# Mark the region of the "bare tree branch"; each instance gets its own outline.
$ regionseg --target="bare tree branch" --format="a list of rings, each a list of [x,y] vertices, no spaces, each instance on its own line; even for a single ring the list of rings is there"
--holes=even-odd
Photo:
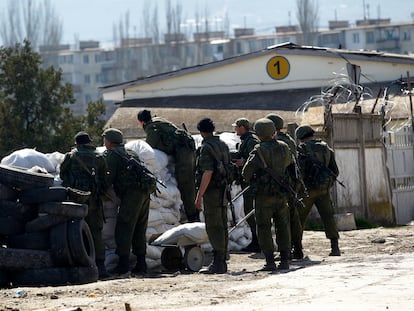
[[[296,0],[297,12],[297,17],[302,34],[302,40],[301,44],[310,45],[314,45],[319,25],[319,6],[317,0]]]

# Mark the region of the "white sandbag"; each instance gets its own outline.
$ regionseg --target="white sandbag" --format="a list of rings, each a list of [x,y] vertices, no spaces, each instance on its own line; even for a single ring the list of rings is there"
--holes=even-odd
[[[45,155],[49,160],[51,162],[55,169],[55,172],[59,174],[60,172],[60,166],[64,159],[65,155],[66,154],[61,153],[56,151],[57,152],[50,153],[46,153]]]
[[[200,247],[205,253],[212,252],[213,250],[213,248],[210,242],[208,242],[201,244]]]
[[[159,210],[166,224],[175,225],[179,225],[180,215],[180,211],[178,210],[173,209],[169,208],[161,207]]]
[[[239,227],[235,229],[230,233],[229,238],[230,239],[233,241],[238,241],[243,235],[244,237],[244,228]]]
[[[240,250],[246,247],[251,243],[251,239],[249,239],[244,236],[240,237],[237,241],[237,244],[240,248],[236,250]]]
[[[155,227],[159,225],[164,224],[164,220],[159,210],[160,209],[149,209],[148,223],[148,227]]]
[[[34,149],[26,148],[15,151],[1,160],[1,164],[12,166],[16,166],[24,168],[31,169],[34,167],[39,167],[45,170],[50,173],[55,173],[56,169],[54,165],[45,154],[37,151]]]
[[[160,259],[154,260],[156,259],[148,258],[147,256],[146,261],[148,270],[149,269],[153,269],[157,267],[161,266],[161,261]]]
[[[155,174],[157,168],[155,154],[154,150],[146,141],[138,139],[139,140],[134,140],[130,141],[125,144],[125,148],[128,149],[133,150],[138,156],[140,160],[144,163],[145,167]]]
[[[147,258],[156,259],[160,259],[161,257],[162,250],[163,248],[158,246],[148,245],[147,244],[146,252],[146,256]]]
[[[153,149],[155,158],[155,164],[154,162],[156,172],[160,172],[162,169],[167,167],[168,163],[168,155],[162,151],[157,149]]]
[[[240,138],[236,133],[232,132],[224,132],[219,135],[220,139],[224,141],[227,145],[228,146],[230,151],[237,151],[237,145],[241,143]]]
[[[200,244],[208,242],[208,237],[205,228],[205,223],[197,222],[192,223],[188,223],[180,225],[169,230],[164,233],[159,237],[151,244],[156,245],[175,245],[182,246],[194,244]]]
[[[149,241],[153,236],[158,234],[158,233],[155,229],[154,227],[147,227],[146,234],[146,241]]]

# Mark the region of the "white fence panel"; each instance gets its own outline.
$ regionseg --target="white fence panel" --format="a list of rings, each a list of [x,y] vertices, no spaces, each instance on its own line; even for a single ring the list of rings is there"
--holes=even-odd
[[[410,222],[414,219],[414,157],[413,134],[411,126],[406,126],[397,130],[388,132],[388,135],[386,139],[387,159],[387,168],[388,166],[392,193],[392,200],[394,208],[396,221],[397,225],[404,225]]]

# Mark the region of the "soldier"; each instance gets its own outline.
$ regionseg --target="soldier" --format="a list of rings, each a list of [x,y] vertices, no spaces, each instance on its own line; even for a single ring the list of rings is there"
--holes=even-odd
[[[129,159],[133,158],[139,161],[138,155],[131,150],[124,149],[123,140],[123,133],[119,130],[114,128],[110,128],[105,130],[102,136],[104,137],[104,144],[107,149],[105,156],[109,170],[109,180],[113,184],[115,192],[120,200],[120,204],[116,222],[115,231],[116,253],[119,257],[118,264],[112,273],[120,275],[128,273],[130,269],[129,264],[130,251],[132,245],[132,253],[136,255],[137,259],[136,265],[132,270],[132,274],[144,274],[148,271],[145,259],[146,253],[146,232],[149,212],[150,194],[151,192],[147,186],[139,182],[140,175],[132,168]]]
[[[256,121],[254,129],[260,140],[260,144],[255,146],[248,159],[242,171],[243,176],[247,182],[249,182],[255,194],[255,209],[258,239],[260,247],[266,258],[266,263],[261,271],[273,271],[277,269],[289,269],[289,257],[291,245],[289,222],[289,209],[287,203],[286,174],[286,169],[291,163],[291,156],[288,145],[283,142],[274,139],[275,128],[273,122],[269,119],[263,118]],[[276,269],[274,255],[274,246],[271,227],[272,225],[272,218],[275,225],[276,239],[280,252],[281,261]]]
[[[326,237],[331,241],[331,249],[330,256],[341,256],[338,244],[339,235],[336,223],[334,217],[334,211],[330,196],[330,190],[339,173],[333,151],[325,142],[314,138],[314,129],[308,125],[302,125],[296,129],[295,135],[300,142],[298,149],[298,163],[300,167],[305,185],[308,191],[308,197],[304,197],[303,203],[306,207],[299,210],[302,227],[303,229],[311,208],[314,203],[323,221]]]
[[[250,153],[254,148],[255,145],[259,143],[258,137],[250,130],[251,128],[249,120],[245,118],[238,118],[232,125],[234,128],[237,135],[240,136],[241,143],[238,147],[237,152],[231,154],[232,160],[239,169],[240,171],[240,176],[243,167]],[[241,251],[249,252],[261,252],[261,250],[257,239],[256,228],[256,224],[255,217],[253,214],[247,221],[252,233],[252,240],[250,244]],[[254,208],[253,204],[254,198],[251,189],[248,189],[243,195],[244,207],[244,212],[246,216]],[[239,181],[243,190],[248,186],[248,185],[241,177]]]
[[[194,179],[195,169],[195,145],[191,136],[167,120],[159,117],[152,117],[150,111],[143,110],[138,113],[137,117],[139,125],[143,128],[147,135],[146,142],[154,148],[162,151],[169,155],[173,156],[175,161],[175,175],[186,215],[189,222],[199,221],[199,214],[196,209],[194,204],[195,198],[195,183]]]
[[[197,193],[195,203],[196,208],[201,211],[204,207],[206,230],[211,244],[213,248],[214,257],[212,262],[204,273],[213,274],[222,274],[227,272],[227,267],[226,258],[228,243],[227,208],[225,202],[226,181],[224,176],[219,173],[217,169],[218,164],[216,159],[220,159],[224,163],[230,163],[230,155],[228,147],[218,136],[214,135],[215,125],[211,119],[206,118],[199,121],[197,127],[203,139],[201,147],[197,150],[196,167],[196,175],[198,192]]]
[[[64,159],[60,167],[60,175],[63,186],[91,192],[88,202],[88,214],[85,219],[90,228],[94,243],[95,248],[96,260],[100,280],[109,276],[106,270],[104,262],[105,260],[105,247],[102,238],[102,232],[104,220],[102,202],[100,196],[104,194],[108,186],[107,180],[107,166],[103,156],[98,153],[95,147],[91,145],[92,140],[87,132],[78,132],[75,137],[76,147],[66,154]]]
[[[276,114],[269,114],[265,117],[273,121],[276,129],[275,136],[276,139],[284,142],[288,145],[292,156],[292,161],[288,168],[288,171],[292,188],[297,192],[301,190],[301,177],[298,171],[297,164],[297,148],[295,140],[287,133],[281,131],[284,125],[284,121],[282,117]],[[303,259],[302,240],[302,228],[298,211],[297,204],[295,197],[291,193],[288,196],[288,202],[290,214],[290,224],[292,247],[292,253],[291,255],[293,259]]]

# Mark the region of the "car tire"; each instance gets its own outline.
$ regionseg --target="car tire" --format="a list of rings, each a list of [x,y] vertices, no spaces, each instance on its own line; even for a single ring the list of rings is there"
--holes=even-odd
[[[73,219],[81,219],[87,216],[88,212],[88,205],[84,204],[80,204],[71,202],[49,202],[43,203],[38,205],[39,213],[46,213],[52,215],[57,215],[66,216]]]
[[[49,230],[34,232],[8,236],[7,241],[7,246],[10,248],[26,249],[43,250],[47,250],[50,248],[49,237]]]
[[[27,204],[38,204],[48,202],[59,202],[66,201],[68,196],[66,187],[43,187],[39,188],[26,189],[20,192],[19,197],[19,202]]]
[[[94,243],[91,232],[87,223],[83,220],[73,220],[68,223],[68,239],[70,251],[75,264],[80,266],[84,266],[86,267],[95,265],[95,248]]]
[[[17,167],[4,165],[0,164],[0,182],[10,187],[10,186],[22,190],[44,186],[49,187],[53,185],[54,179],[53,175],[46,173],[42,173],[32,172],[24,168]]]
[[[13,270],[17,270],[39,268],[45,268],[53,266],[52,258],[50,252],[46,251],[36,250],[21,249],[7,248],[0,248],[0,269]]]
[[[26,232],[34,232],[43,231],[61,223],[63,223],[70,220],[70,217],[59,215],[42,215],[26,223],[25,228]]]
[[[25,228],[25,224],[23,221],[11,216],[6,216],[8,217],[0,217],[0,235],[6,235],[6,236],[19,234],[23,233]]]
[[[70,284],[77,285],[95,282],[98,280],[98,271],[96,266],[91,266],[89,267],[59,267],[35,269],[29,269],[17,272],[12,274],[11,279],[12,286],[61,286]]]
[[[4,184],[0,183],[0,200],[7,200],[14,201],[17,199],[18,195],[18,191],[15,189]]]
[[[0,200],[0,217],[12,217],[22,221],[26,222],[33,219],[37,217],[38,211],[36,206],[24,204],[18,203],[20,202],[5,200]]]
[[[54,264],[57,266],[73,266],[73,261],[70,250],[68,242],[67,222],[65,222],[52,227],[50,230],[50,250]]]

